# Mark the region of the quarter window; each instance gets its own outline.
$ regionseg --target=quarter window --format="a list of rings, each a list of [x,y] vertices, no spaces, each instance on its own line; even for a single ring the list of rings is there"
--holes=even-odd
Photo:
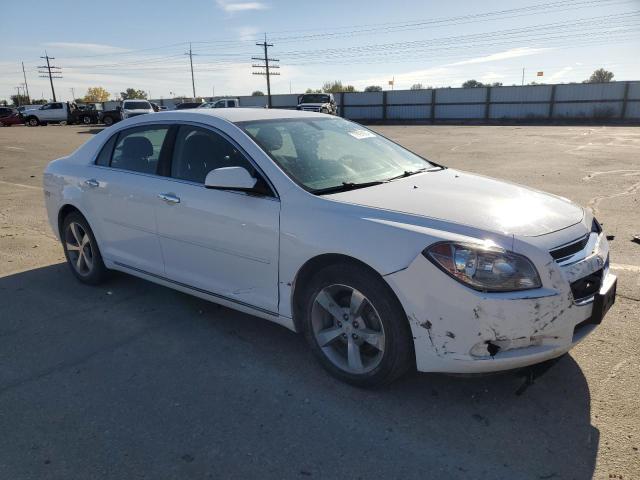
[[[114,168],[144,173],[156,174],[161,150],[167,134],[169,127],[165,126],[146,126],[134,128],[120,132],[113,154],[110,166]]]
[[[212,170],[224,167],[240,166],[248,170],[252,175],[256,175],[255,170],[251,164],[237,148],[222,136],[209,130],[198,127],[182,125],[179,129],[176,139],[170,175],[174,178],[191,181],[203,184],[208,173]]]
[[[112,135],[110,139],[106,142],[96,159],[96,165],[105,166],[109,166],[114,147],[115,142],[117,138],[117,133],[116,135]]]

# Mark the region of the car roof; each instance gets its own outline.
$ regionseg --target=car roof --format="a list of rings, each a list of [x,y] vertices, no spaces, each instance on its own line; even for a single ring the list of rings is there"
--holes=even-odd
[[[164,115],[166,116],[175,115],[176,119],[185,120],[195,120],[193,116],[201,117],[205,116],[212,117],[218,117],[233,123],[248,121],[305,118],[331,118],[325,114],[286,109],[246,108],[208,109],[178,110],[159,112],[154,115]]]

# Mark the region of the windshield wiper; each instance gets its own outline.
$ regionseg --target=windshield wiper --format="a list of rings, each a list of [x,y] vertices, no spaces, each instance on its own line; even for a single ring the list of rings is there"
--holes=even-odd
[[[359,183],[349,182],[344,182],[340,185],[314,190],[312,193],[319,195],[331,193],[335,193],[358,189],[382,184],[388,181],[372,181],[370,182],[363,182]]]
[[[387,181],[396,180],[396,179],[408,177],[419,173],[426,172],[438,171],[444,169],[444,167],[439,166],[436,166],[432,167],[426,167],[411,171],[405,171],[401,174],[387,179]]]

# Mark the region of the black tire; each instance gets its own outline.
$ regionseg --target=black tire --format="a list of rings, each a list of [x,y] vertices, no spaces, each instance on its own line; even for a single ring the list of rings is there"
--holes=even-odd
[[[32,126],[32,127],[40,125],[40,123],[37,117],[33,116],[28,118],[26,123],[30,126]]]
[[[114,122],[113,118],[109,116],[104,116],[102,120],[105,125],[107,126],[111,126]]]
[[[88,116],[83,116],[81,120],[83,124],[87,125],[91,124],[91,118]]]
[[[404,310],[390,287],[374,272],[363,266],[355,264],[337,264],[325,267],[314,275],[308,285],[304,285],[301,299],[304,335],[314,354],[324,368],[337,378],[358,387],[376,387],[390,383],[403,375],[415,365],[415,356],[411,332]],[[365,296],[368,302],[375,310],[383,327],[384,337],[384,350],[378,364],[370,371],[359,374],[355,374],[338,367],[324,352],[316,338],[312,317],[316,297],[326,288],[335,285],[347,286],[360,292]]]
[[[91,285],[97,285],[101,283],[106,279],[108,271],[103,262],[97,242],[89,225],[85,218],[78,212],[71,212],[65,218],[62,225],[61,235],[64,252],[69,267],[73,274],[80,282]],[[74,240],[85,235],[82,234],[86,234],[88,238],[89,250],[84,246],[77,250],[78,252],[82,249],[84,256],[91,259],[91,268],[84,272],[78,267],[76,251],[71,248],[77,245],[84,245],[85,244]],[[72,226],[74,226],[78,235],[74,235],[72,231]],[[85,261],[80,263],[87,267],[89,262]]]

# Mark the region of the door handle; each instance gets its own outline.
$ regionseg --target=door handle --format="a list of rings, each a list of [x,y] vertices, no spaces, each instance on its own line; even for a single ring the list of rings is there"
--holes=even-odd
[[[100,185],[98,181],[94,179],[89,179],[84,182],[87,186],[95,188],[95,187],[99,187],[99,185]]]
[[[158,197],[164,201],[168,203],[175,204],[180,203],[180,198],[173,194],[169,193],[160,193],[162,194],[158,194]]]

